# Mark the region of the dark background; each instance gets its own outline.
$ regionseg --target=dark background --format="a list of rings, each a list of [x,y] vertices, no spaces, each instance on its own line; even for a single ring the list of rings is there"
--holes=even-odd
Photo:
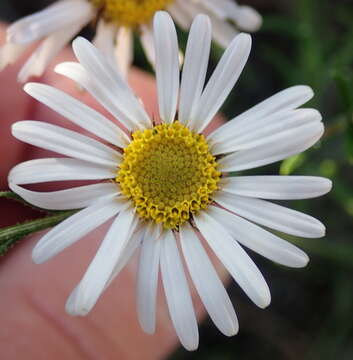
[[[316,96],[309,106],[318,108],[323,115],[326,131],[321,143],[301,155],[277,164],[255,170],[255,174],[288,174],[319,175],[331,178],[334,182],[334,189],[330,194],[320,199],[291,202],[290,206],[318,217],[327,225],[327,236],[323,239],[307,239],[287,238],[307,251],[312,259],[306,269],[287,269],[251,254],[269,282],[272,294],[272,304],[267,310],[261,310],[252,305],[235,284],[230,285],[229,290],[240,321],[240,332],[236,337],[226,338],[207,319],[200,327],[200,349],[190,354],[181,348],[170,359],[228,360],[233,359],[329,360],[334,359],[353,360],[353,246],[352,242],[353,224],[353,119],[353,1],[313,0],[249,0],[242,2],[254,6],[264,17],[264,26],[253,38],[254,44],[249,62],[236,87],[224,107],[224,113],[230,118],[261,100],[286,87],[297,84],[308,84],[314,88]],[[11,21],[42,8],[51,1],[42,0],[0,0],[0,20]],[[145,59],[138,47],[136,65],[145,67]],[[214,46],[212,68],[221,54],[221,49]],[[86,30],[85,35],[90,36],[90,31]],[[187,36],[181,34],[184,42]]]

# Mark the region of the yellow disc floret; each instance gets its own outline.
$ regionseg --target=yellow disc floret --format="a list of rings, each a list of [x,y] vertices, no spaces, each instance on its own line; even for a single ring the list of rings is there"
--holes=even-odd
[[[218,187],[221,173],[217,169],[217,163],[215,157],[211,155],[208,145],[203,135],[193,133],[186,127],[178,122],[158,125],[153,128],[133,133],[133,140],[124,150],[124,157],[117,174],[116,180],[120,185],[122,193],[133,201],[137,212],[142,218],[160,223],[167,229],[176,229],[181,224],[189,219],[192,215],[207,207],[212,200],[211,196]]]
[[[157,11],[165,9],[173,0],[88,0],[100,10],[106,21],[114,23],[119,26],[135,27],[139,25],[148,23],[153,17],[153,16]]]

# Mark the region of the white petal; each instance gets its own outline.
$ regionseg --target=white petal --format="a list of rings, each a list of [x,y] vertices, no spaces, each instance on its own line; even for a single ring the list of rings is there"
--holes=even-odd
[[[270,202],[264,200],[244,197],[220,191],[217,194],[215,201],[225,208],[233,212],[238,215],[246,218],[261,225],[289,234],[303,237],[314,238],[325,236],[325,227],[320,221],[308,215]]]
[[[220,208],[212,207],[212,213],[216,220],[223,225],[234,238],[237,241],[248,248],[269,259],[282,265],[297,268],[305,267],[309,260],[308,256],[300,249],[288,242],[283,240],[280,238],[256,225],[234,214],[232,214]]]
[[[169,14],[165,12],[157,12],[154,18],[154,37],[156,56],[156,75],[158,91],[159,109],[161,119],[168,124],[174,122],[177,106],[179,87],[179,52],[178,41],[175,26]]]
[[[10,171],[8,178],[8,183],[23,184],[29,184],[55,181],[74,180],[96,180],[111,179],[116,176],[116,167],[109,167],[96,165],[83,161],[74,159],[62,158],[46,158],[27,161],[19,164]]]
[[[141,222],[139,225],[137,221],[138,226],[140,226],[140,230],[136,228],[131,236],[130,240],[126,243],[125,247],[121,250],[121,254],[108,280],[105,285],[102,293],[108,288],[113,281],[120,273],[124,268],[130,260],[134,254],[136,250],[141,244],[146,230],[144,225],[141,228]],[[73,293],[76,292],[78,287],[76,287]],[[71,298],[73,298],[73,294],[72,296]]]
[[[143,25],[140,28],[141,33],[140,38],[141,43],[145,53],[147,60],[149,61],[153,68],[155,68],[156,61],[156,57],[154,44],[153,33],[152,29],[149,26]]]
[[[219,0],[216,2],[213,0],[204,0],[200,1],[196,0],[192,0],[193,2],[197,4],[198,3],[203,7],[209,12],[213,15],[217,16],[219,18],[224,21],[227,19],[227,12],[230,8],[230,4],[233,4],[233,0],[231,3],[227,0]],[[234,1],[234,8],[238,8],[238,7]]]
[[[222,178],[219,185],[222,190],[237,195],[266,199],[286,200],[303,199],[314,198],[328,193],[332,187],[332,182],[328,179],[320,177],[302,176],[239,176],[235,177],[230,177]]]
[[[197,15],[198,14],[203,12],[199,10],[203,9],[202,8],[200,5],[200,0],[194,0],[190,1],[184,0],[175,0],[175,3],[179,9],[181,9],[185,14],[187,16],[191,19],[194,19]],[[189,26],[190,28],[191,23],[191,21]]]
[[[235,311],[227,293],[199,239],[189,224],[187,223],[180,228],[180,236],[183,253],[192,279],[203,303],[212,320],[222,333],[227,336],[233,336],[238,332],[239,326]]]
[[[253,123],[260,119],[281,111],[287,111],[295,109],[304,104],[312,98],[314,94],[312,89],[307,86],[300,85],[298,86],[294,86],[281,91],[258,104],[231,120],[217,129],[209,136],[209,140],[215,143],[224,141],[233,137],[234,133],[233,128],[240,128],[244,125]]]
[[[44,209],[57,210],[80,209],[91,205],[97,201],[106,198],[117,196],[120,192],[117,184],[111,183],[102,183],[76,187],[64,190],[48,192],[40,192],[30,191],[13,183],[9,183],[10,189],[19,195],[25,200],[31,204]]]
[[[44,84],[33,83],[29,83],[25,85],[24,89],[28,94],[60,114],[64,117],[86,130],[106,141],[116,146],[123,148],[127,146],[130,142],[128,137],[119,127],[102,115],[93,109],[58,89]]]
[[[191,117],[192,110],[199,100],[204,86],[208,63],[211,43],[211,35],[212,31],[210,22],[208,17],[204,15],[198,15],[195,19],[190,30],[187,46],[184,65],[182,75],[178,120],[182,123],[187,124]]]
[[[117,27],[111,23],[107,23],[104,19],[100,18],[98,22],[96,28],[96,33],[94,38],[91,43],[98,48],[114,65],[115,62],[115,53],[114,55],[115,47],[115,40],[117,31]]]
[[[174,21],[185,31],[189,30],[190,27],[192,22],[193,17],[192,17],[181,7],[179,3],[181,1],[177,0],[173,2],[168,6],[167,10],[171,15]]]
[[[229,154],[218,161],[221,171],[226,172],[233,171],[237,171],[254,168],[273,163],[304,151],[314,145],[321,137],[324,131],[324,125],[320,122],[313,122],[296,128],[281,132],[267,138],[267,142],[257,147]]]
[[[117,119],[130,131],[133,127],[129,120],[125,115],[120,109],[116,107],[115,101],[114,97],[109,98],[111,94],[106,92],[104,88],[102,88],[101,84],[91,79],[88,72],[81,64],[74,62],[65,62],[59,64],[55,67],[54,71],[71,79],[81,87],[85,89]]]
[[[80,37],[73,40],[73,49],[76,56],[79,61],[88,73],[89,77],[98,91],[92,94],[118,119],[124,123],[129,129],[144,128],[151,125],[150,119],[131,89],[121,76],[115,66],[86,39]]]
[[[109,280],[114,269],[121,256],[122,252],[129,240],[134,230],[136,223],[132,209],[130,208],[120,212],[114,221],[86,272],[79,284],[71,294],[66,304],[66,311],[72,315],[86,315],[93,307],[104,290],[106,284]]]
[[[10,43],[6,43],[1,47],[0,48],[0,71],[2,71],[7,65],[12,64],[18,59],[27,48],[27,45],[23,45]]]
[[[46,123],[37,121],[21,121],[16,123],[12,127],[12,134],[20,140],[29,144],[69,156],[82,160],[87,161],[101,165],[116,166],[118,165],[122,157],[118,152],[103,144],[95,140],[83,135],[70,130],[65,129],[61,127]]]
[[[233,133],[233,137],[221,142],[220,142],[212,146],[212,154],[215,155],[236,151],[250,149],[271,142],[272,137],[274,136],[278,137],[285,132],[292,130],[298,129],[302,126],[308,125],[310,123],[322,121],[322,116],[317,110],[311,109],[299,109],[286,112],[280,112],[239,126],[232,129]]]
[[[167,231],[162,241],[160,262],[162,278],[166,297],[170,315],[177,334],[183,346],[189,351],[197,349],[199,340],[197,322],[190,293],[179,253],[173,233],[171,231]]]
[[[136,228],[134,232],[131,236],[131,239],[127,243],[125,247],[122,251],[119,259],[115,266],[113,271],[108,281],[105,286],[105,289],[107,289],[113,280],[119,275],[121,271],[126,265],[129,262],[135,251],[141,244],[146,230],[145,225],[144,227],[141,223],[137,225],[140,228]]]
[[[39,240],[32,252],[32,258],[35,263],[42,263],[48,260],[92,231],[104,223],[119,212],[123,208],[127,205],[115,198],[110,198],[110,199],[100,201],[74,214],[56,226]]]
[[[59,1],[41,11],[23,18],[10,25],[7,31],[7,41],[13,43],[23,44],[32,42],[59,30],[64,29],[83,18],[91,18],[95,15],[93,9],[89,2],[78,0],[73,0],[69,1]]]
[[[226,99],[239,77],[245,65],[250,53],[251,45],[251,37],[247,34],[238,34],[226,50],[207,84],[199,102],[196,107],[192,117],[191,125],[194,130],[198,132],[202,132],[214,117]]]
[[[120,27],[117,34],[116,40],[116,44],[115,55],[118,65],[120,71],[123,77],[126,79],[130,68],[133,61],[133,34],[130,28]]]
[[[262,23],[262,18],[260,14],[253,8],[248,6],[234,6],[235,4],[229,2],[228,14],[228,18],[233,20],[241,30],[249,32],[257,31],[261,27]],[[233,5],[233,12],[231,5]]]
[[[41,76],[51,61],[63,48],[71,39],[74,36],[88,23],[91,18],[89,15],[84,17],[79,17],[76,22],[72,24],[67,26],[61,30],[54,33],[47,37],[33,53],[21,69],[18,75],[18,81],[23,83],[27,81],[31,76]]]
[[[227,48],[231,43],[234,38],[239,34],[239,32],[235,27],[233,24],[228,23],[228,22],[218,18],[215,16],[211,16],[210,19],[211,19],[212,27],[213,31],[212,32],[213,40],[223,48]]]
[[[209,244],[212,249],[239,285],[254,303],[261,308],[265,308],[270,304],[271,298],[270,292],[266,282],[261,273],[251,259],[243,249],[230,235],[227,231],[215,218],[213,214],[213,207],[210,207],[207,212],[202,212],[194,219],[197,226],[200,231]]]
[[[152,225],[147,230],[145,234],[141,249],[137,280],[137,309],[139,321],[141,326],[146,333],[152,334],[155,332],[156,322],[156,303],[158,279],[159,265],[161,241],[157,227]]]

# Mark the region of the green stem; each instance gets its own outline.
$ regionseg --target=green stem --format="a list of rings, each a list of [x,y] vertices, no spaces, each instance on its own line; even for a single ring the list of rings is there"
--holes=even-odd
[[[13,192],[11,191],[0,191],[0,198],[4,198],[13,200],[20,201],[22,200],[23,201],[20,196],[19,196]]]
[[[42,218],[25,222],[21,224],[16,225],[7,227],[0,230],[0,256],[5,255],[14,244],[21,239],[26,236],[33,233],[50,228],[58,224],[76,212],[76,210],[72,210],[70,211],[65,211],[61,212]]]

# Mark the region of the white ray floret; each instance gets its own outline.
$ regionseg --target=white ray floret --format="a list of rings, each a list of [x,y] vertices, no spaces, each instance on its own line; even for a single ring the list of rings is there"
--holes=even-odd
[[[120,161],[121,157],[120,153],[104,144],[78,133],[58,126],[40,122],[38,121],[22,121],[14,124],[12,128],[12,132],[14,136],[22,141],[30,144],[36,146],[78,159],[95,163],[99,165],[114,166]]]
[[[162,240],[161,253],[160,261],[162,278],[169,310],[172,321],[179,338],[184,347],[188,350],[195,350],[198,346],[199,337],[196,318],[188,286],[179,253],[173,233],[169,231]]]
[[[114,178],[116,171],[116,166],[103,166],[80,160],[67,158],[49,158],[45,159],[39,159],[27,161],[19,164],[11,170],[8,177],[9,183],[22,184],[29,184],[55,181],[76,180],[101,180]]]
[[[145,234],[145,239],[141,247],[140,259],[137,280],[137,308],[139,321],[145,332],[152,334],[155,332],[156,324],[156,305],[159,266],[161,249],[161,244],[162,240],[158,233],[159,232],[157,226],[151,225],[147,230]]]
[[[280,92],[230,121],[206,137],[199,135],[211,122],[237,80],[250,53],[251,37],[242,33],[232,41],[205,87],[205,81],[211,38],[211,21],[204,15],[197,16],[191,28],[180,85],[176,31],[169,15],[164,12],[157,14],[154,20],[155,35],[149,34],[146,43],[152,41],[157,55],[157,83],[161,125],[155,125],[124,79],[112,65],[92,44],[81,38],[74,41],[74,51],[80,63],[62,63],[55,70],[85,87],[116,119],[112,121],[63,92],[48,86],[31,83],[24,87],[28,93],[90,134],[93,138],[58,126],[37,121],[21,121],[12,126],[13,135],[24,142],[67,156],[27,161],[12,168],[8,178],[10,188],[33,205],[52,210],[75,210],[72,215],[43,236],[33,250],[33,260],[37,263],[45,262],[108,221],[112,223],[97,253],[83,278],[70,295],[66,305],[67,312],[74,315],[85,315],[92,309],[104,291],[125,266],[136,250],[140,250],[137,274],[137,307],[138,319],[144,331],[154,333],[157,327],[158,313],[157,304],[158,282],[161,278],[171,320],[182,345],[189,350],[197,349],[199,339],[196,316],[184,265],[205,308],[220,331],[228,336],[235,335],[240,327],[233,306],[204,246],[205,241],[242,289],[257,306],[264,308],[270,304],[271,298],[269,288],[262,274],[246,252],[243,246],[279,264],[297,268],[304,267],[310,259],[303,251],[272,233],[268,229],[293,235],[311,238],[325,236],[325,227],[321,222],[308,215],[268,201],[277,200],[309,199],[330,192],[331,180],[310,176],[230,176],[228,172],[254,168],[275,162],[307,149],[319,140],[324,129],[320,113],[312,109],[297,109],[313,96],[312,90],[305,86],[296,86]],[[206,189],[181,180],[195,160],[198,167],[210,160],[210,166],[215,166],[205,183],[216,186],[203,207],[195,205],[199,191]],[[29,184],[65,181],[68,188],[50,192],[40,192],[25,188]],[[183,147],[171,152],[169,145],[185,140],[185,148],[197,142],[194,152],[203,155],[192,159],[193,153],[182,159]],[[171,201],[180,183],[183,203]],[[154,195],[164,201],[156,206],[144,206]],[[140,153],[143,160],[134,177],[135,162]],[[120,177],[124,169],[130,171],[125,183]],[[74,187],[68,181],[91,181]],[[154,135],[157,140],[154,146],[145,145]],[[172,219],[162,214],[169,206]],[[131,185],[135,192],[126,193],[126,187]],[[165,191],[170,183],[174,186],[170,192]],[[226,9],[228,0],[219,2]],[[170,221],[183,218],[171,226]],[[151,159],[153,172],[148,173]],[[133,153],[131,163],[125,161]],[[209,10],[215,5],[208,1]]]
[[[136,223],[133,212],[128,210],[125,206],[116,218],[110,228],[94,258],[81,281],[68,298],[66,308],[69,313],[73,315],[85,315],[90,311],[97,301],[100,295],[103,291],[113,272],[116,264],[119,260],[123,251],[133,232],[136,226]],[[116,240],[116,232],[119,232],[119,241]]]
[[[235,280],[254,303],[261,308],[265,308],[270,304],[271,298],[269,289],[265,280],[259,270],[239,244],[232,239],[230,235],[222,225],[215,220],[212,211],[214,209],[210,209],[208,213],[203,213],[195,219],[196,224],[201,233],[205,238],[212,249],[219,258]]]
[[[306,266],[309,260],[308,256],[300,249],[288,242],[283,240],[277,236],[250,222],[238,216],[220,208],[214,207],[212,210],[212,214],[217,221],[225,227],[236,241],[263,256],[273,261],[285,266],[296,267],[300,268]]]
[[[111,183],[100,183],[76,187],[64,190],[49,192],[39,192],[31,191],[19,186],[14,183],[10,183],[10,188],[28,202],[38,207],[45,209],[54,210],[77,209],[83,208],[89,206],[95,202],[104,198],[115,197],[120,194],[119,190],[115,184]]]
[[[324,237],[325,233],[325,227],[320,221],[308,215],[267,201],[260,199],[240,196],[222,192],[217,195],[216,201],[222,206],[230,210],[239,215],[264,226],[289,234],[303,237],[314,238]]]
[[[35,99],[41,102],[77,125],[111,144],[122,148],[123,147],[127,146],[130,141],[127,135],[122,131],[120,127],[115,124],[93,109],[84,104],[63,92],[53,87],[47,85],[36,83],[28,83],[24,86],[24,90]]]
[[[113,198],[97,203],[85,208],[67,219],[58,225],[45,235],[41,239],[37,244],[33,250],[32,256],[35,263],[43,263],[77,241],[108,220],[118,213],[125,205]]]
[[[19,73],[18,78],[19,82],[26,82],[31,76],[41,76],[49,64],[65,45],[89,23],[97,23],[95,36],[93,42],[107,57],[111,63],[118,67],[122,75],[126,77],[133,61],[134,46],[133,37],[134,32],[139,36],[147,58],[154,67],[158,58],[155,53],[157,50],[152,40],[152,23],[153,11],[166,9],[183,29],[188,30],[192,24],[192,20],[198,13],[204,13],[209,16],[214,28],[212,35],[214,40],[225,48],[237,33],[237,28],[250,32],[258,30],[262,22],[261,16],[253,9],[247,6],[241,6],[232,0],[224,0],[215,2],[207,0],[166,0],[159,5],[147,4],[150,0],[134,1],[129,0],[129,6],[122,10],[122,12],[129,10],[128,19],[135,19],[136,23],[125,23],[123,14],[110,13],[112,0],[102,1],[99,8],[92,0],[59,0],[53,4],[42,10],[18,20],[8,27],[6,43],[0,49],[0,70],[16,61],[27,48],[37,41],[41,41]],[[146,18],[139,19],[137,14],[141,14],[141,9],[137,11],[139,7],[146,10],[149,6],[156,7]]]
[[[222,333],[228,336],[233,336],[238,332],[239,328],[238,321],[232,304],[226,291],[213,266],[209,259],[207,254],[196,234],[188,223],[180,229],[180,236],[181,244],[184,256],[192,279],[204,305],[213,321]]]
[[[232,42],[226,50],[206,86],[192,114],[190,122],[190,127],[197,132],[202,132],[208,125],[219,110],[237,81],[245,65],[250,53],[251,45],[251,39],[250,35],[244,34],[239,34]]]
[[[172,123],[175,117],[177,105],[179,86],[179,71],[178,48],[178,41],[175,27],[171,26],[172,22],[171,18],[165,13],[159,13],[155,16],[154,23],[154,39],[156,47],[156,78],[158,89],[158,99],[160,116],[163,121],[167,123]]]
[[[237,195],[264,199],[287,200],[306,199],[318,197],[325,194],[330,191],[332,184],[330,180],[321,177],[301,176],[238,176],[236,177],[228,177],[220,180],[222,189],[222,191],[228,192]]]
[[[193,110],[199,101],[204,87],[208,64],[211,45],[211,40],[212,30],[209,18],[206,16],[200,16],[196,18],[191,27],[188,39],[185,60],[183,68],[181,85],[180,90],[180,97],[178,118],[181,123],[188,124],[189,121],[192,115]]]

